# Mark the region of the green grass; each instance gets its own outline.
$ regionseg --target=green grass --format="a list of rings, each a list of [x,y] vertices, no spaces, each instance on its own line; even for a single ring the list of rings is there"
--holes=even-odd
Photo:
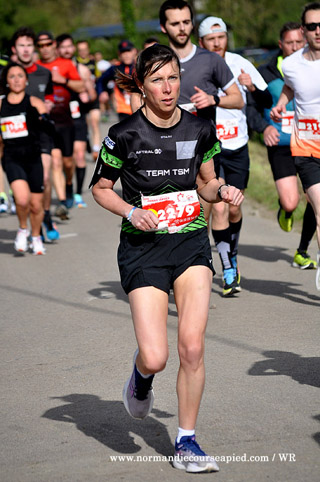
[[[276,189],[267,155],[267,151],[264,145],[257,139],[253,139],[249,141],[250,165],[250,175],[248,187],[246,191],[246,196],[250,198],[271,212],[277,212],[279,207],[278,202],[278,198]],[[300,202],[295,212],[294,216],[295,222],[299,222],[302,220],[306,203],[305,197],[299,180],[300,198]]]

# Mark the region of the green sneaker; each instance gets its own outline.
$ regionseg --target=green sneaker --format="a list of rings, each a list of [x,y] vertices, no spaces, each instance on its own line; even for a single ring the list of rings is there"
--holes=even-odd
[[[320,250],[317,254],[317,264],[316,281],[316,286],[317,290],[320,290]]]
[[[306,251],[296,251],[292,265],[294,267],[302,269],[316,269],[317,267],[317,262],[311,259],[309,255]]]
[[[293,224],[293,212],[288,213],[281,207],[280,206],[277,216],[278,222],[282,230],[286,232],[290,232],[292,230]]]

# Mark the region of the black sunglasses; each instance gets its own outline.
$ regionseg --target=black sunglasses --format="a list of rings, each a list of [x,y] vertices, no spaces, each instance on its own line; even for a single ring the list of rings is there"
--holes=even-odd
[[[320,22],[316,23],[315,22],[311,23],[308,23],[304,24],[305,28],[309,31],[315,31],[318,26],[320,27]]]
[[[38,42],[37,47],[40,49],[44,47],[52,46],[53,45],[53,41],[49,42],[40,44]]]

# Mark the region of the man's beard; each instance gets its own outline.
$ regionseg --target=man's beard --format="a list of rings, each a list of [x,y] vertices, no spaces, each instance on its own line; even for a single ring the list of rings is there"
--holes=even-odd
[[[186,40],[184,42],[180,42],[176,40],[176,39],[172,37],[167,33],[168,38],[170,42],[173,47],[178,49],[185,46],[188,42],[190,38],[191,35],[187,36],[186,35]]]

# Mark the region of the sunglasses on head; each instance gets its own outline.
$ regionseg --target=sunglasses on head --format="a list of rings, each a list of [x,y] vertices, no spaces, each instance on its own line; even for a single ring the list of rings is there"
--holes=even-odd
[[[315,31],[318,26],[320,27],[320,22],[317,23],[313,22],[314,23],[310,23],[304,24],[304,27],[309,31]]]
[[[52,46],[53,45],[53,41],[50,41],[50,42],[39,44],[37,44],[37,47],[40,49],[44,47]]]

